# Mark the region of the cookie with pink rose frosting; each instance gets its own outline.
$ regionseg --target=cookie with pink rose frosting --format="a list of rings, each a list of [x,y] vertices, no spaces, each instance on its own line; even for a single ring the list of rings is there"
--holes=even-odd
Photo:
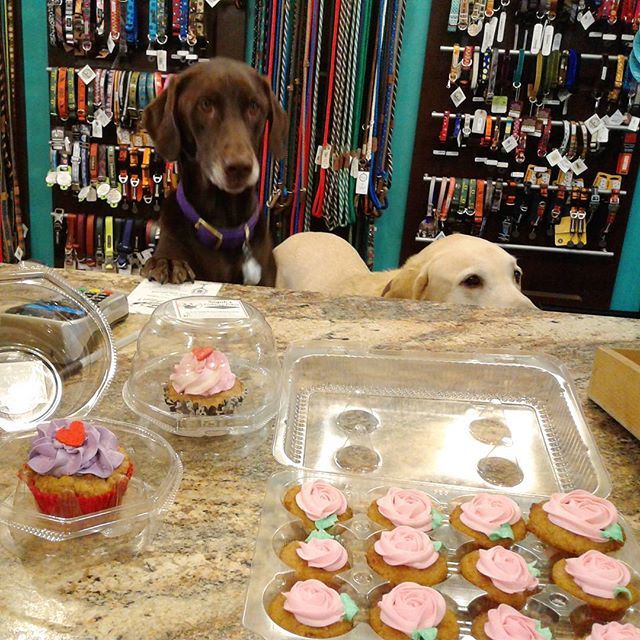
[[[180,362],[173,367],[173,372],[164,388],[164,398],[171,411],[194,415],[216,415],[232,413],[243,400],[245,395],[245,387],[241,380],[231,371],[229,361],[224,354],[210,347],[197,347],[182,356]]]
[[[460,563],[460,570],[464,578],[488,594],[489,598],[496,602],[507,604],[517,609],[521,609],[526,603],[529,597],[535,594],[539,589],[538,577],[540,573],[535,567],[535,563],[528,564],[522,556],[510,550],[498,546],[487,550],[483,549],[470,552],[463,557]]]
[[[565,559],[556,562],[552,569],[552,581],[575,597],[585,602],[594,608],[613,613],[621,613],[638,601],[640,594],[637,586],[633,584],[631,572],[627,565],[616,559],[606,555],[598,551],[590,550],[578,557]]]
[[[501,604],[496,608],[482,614],[474,619],[471,630],[471,635],[478,640],[554,640],[551,630],[545,627],[537,620],[526,616],[507,604]]]
[[[615,506],[609,501],[582,490],[575,490],[568,493],[553,494],[548,501],[532,505],[527,528],[541,540],[554,547],[571,555],[579,555],[591,550],[597,550],[607,554],[621,548],[625,541],[625,534],[618,522],[618,513]]]
[[[507,548],[514,543],[523,540],[527,534],[526,526],[519,506],[511,499],[503,495],[486,493],[478,493],[470,499],[456,506],[450,516],[449,520],[452,527],[470,537],[481,547],[486,549],[499,545]]]
[[[594,624],[590,633],[584,640],[640,640],[640,628],[628,623],[624,624],[617,622],[611,622],[607,624]]]
[[[330,584],[337,574],[349,570],[351,566],[349,562],[347,550],[340,542],[324,531],[315,531],[304,541],[295,540],[287,544],[280,553],[280,559],[286,564],[295,570],[299,580],[316,579]]]
[[[336,523],[343,522],[352,518],[353,514],[345,496],[339,489],[322,480],[315,480],[292,486],[286,493],[283,500],[283,504],[288,511],[300,519],[308,532],[315,530],[331,530]]]
[[[369,547],[366,553],[366,559],[371,569],[394,585],[404,582],[412,582],[424,586],[431,586],[444,581],[448,576],[447,559],[447,552],[440,541],[432,541],[426,533],[407,526],[401,526],[389,531],[383,531],[377,541]]]
[[[359,610],[354,601],[345,593],[340,593],[317,579],[296,582],[289,591],[278,595],[268,606],[268,613],[272,620],[281,627],[294,634],[309,638],[331,638],[343,635],[351,631],[354,625],[353,621]]]
[[[446,603],[442,595],[434,589],[411,582],[405,582],[396,586],[388,593],[384,595],[377,605],[371,608],[369,622],[374,631],[385,640],[432,640],[437,637],[437,640],[456,640],[459,636],[459,626],[454,613],[447,609]]]
[[[391,487],[384,496],[373,501],[370,505],[367,516],[376,523],[387,529],[392,529],[399,526],[408,526],[422,531],[429,532],[438,528],[442,523],[443,515],[436,507],[432,499],[424,492],[414,489],[403,489],[396,487]]]

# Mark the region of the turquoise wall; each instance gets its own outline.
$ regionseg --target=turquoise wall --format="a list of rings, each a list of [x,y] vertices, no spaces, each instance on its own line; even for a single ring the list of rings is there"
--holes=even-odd
[[[48,100],[47,45],[46,3],[41,0],[22,0],[22,17],[26,115],[27,123],[27,141],[29,201],[29,236],[32,258],[53,266],[52,222],[50,214],[52,207],[51,191],[46,185],[44,179],[49,168],[49,133],[50,129]]]
[[[422,77],[423,68],[431,6],[431,0],[407,0],[407,9],[401,70],[399,76],[395,131],[392,149],[394,156],[394,175],[389,208],[377,222],[375,266],[379,270],[394,268],[398,266],[412,159]],[[51,237],[51,194],[44,181],[48,166],[48,144],[49,140],[46,13],[43,0],[23,0],[24,61],[28,142],[30,221],[30,234],[32,257],[48,264],[53,264],[53,249]],[[636,191],[611,308],[620,311],[640,311],[640,181],[639,177],[636,187]],[[247,37],[247,51],[249,55],[252,38]],[[249,1],[250,11],[254,8]]]

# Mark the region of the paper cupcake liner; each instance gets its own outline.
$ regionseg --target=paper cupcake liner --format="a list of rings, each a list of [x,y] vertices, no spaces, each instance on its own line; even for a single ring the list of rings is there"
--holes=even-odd
[[[62,493],[47,493],[40,490],[32,479],[27,484],[41,512],[47,515],[68,518],[92,513],[114,507],[120,504],[125,493],[130,479],[133,473],[133,464],[130,463],[126,475],[122,476],[118,482],[112,490],[96,496],[83,496],[70,491]]]

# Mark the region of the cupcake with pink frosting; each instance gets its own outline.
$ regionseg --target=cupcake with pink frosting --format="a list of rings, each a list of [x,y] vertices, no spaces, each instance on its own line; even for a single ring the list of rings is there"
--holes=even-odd
[[[473,539],[479,547],[487,549],[499,545],[507,548],[514,543],[523,540],[527,534],[526,526],[519,506],[511,499],[503,495],[486,493],[478,493],[470,499],[456,506],[450,517],[451,526]]]
[[[310,638],[330,638],[343,635],[352,630],[354,625],[354,619],[359,610],[354,601],[345,593],[340,593],[319,580],[311,579],[303,581],[296,582],[289,591],[278,595],[268,606],[268,614],[277,625],[294,634]]]
[[[442,523],[443,515],[436,507],[433,500],[424,492],[414,489],[403,489],[396,487],[391,487],[384,496],[373,501],[368,510],[368,517],[376,523],[387,529],[402,526],[408,526],[426,532],[435,531]]]
[[[622,624],[618,622],[612,622],[607,624],[594,624],[590,633],[585,640],[640,640],[640,629],[632,624]]]
[[[172,412],[178,412],[190,415],[219,415],[232,413],[244,399],[245,387],[241,380],[232,372],[227,357],[221,352],[209,347],[197,347],[182,356],[179,363],[175,365],[164,390],[165,401]]]
[[[346,548],[332,536],[324,531],[313,531],[305,541],[294,540],[286,545],[280,553],[280,559],[286,564],[295,570],[300,580],[315,579],[331,584],[336,575],[351,568]]]
[[[496,608],[482,614],[474,620],[471,631],[472,636],[478,640],[553,640],[553,635],[550,629],[542,626],[541,622],[524,615],[509,605],[501,604]]]
[[[621,548],[625,541],[625,535],[618,521],[618,513],[614,505],[609,501],[582,490],[575,490],[568,493],[553,494],[548,501],[532,505],[529,516],[528,529],[544,542],[571,555],[579,555],[591,550],[597,550],[607,554]]]
[[[330,484],[322,480],[305,481],[300,485],[294,485],[285,494],[283,502],[286,509],[301,520],[308,533],[317,530],[331,531],[336,524],[350,519],[353,515],[346,498],[342,492]]]
[[[432,541],[426,533],[408,526],[400,526],[390,531],[383,531],[377,541],[368,548],[366,555],[367,561],[371,569],[394,585],[404,582],[411,582],[424,586],[431,586],[444,581],[448,575],[446,550],[440,541]]]
[[[487,593],[490,599],[496,602],[507,604],[517,609],[521,609],[526,603],[529,597],[537,592],[539,588],[538,577],[540,573],[536,568],[534,563],[529,563],[519,554],[499,546],[488,549],[480,549],[467,554],[463,557],[460,563],[460,570],[464,578]]]
[[[554,564],[552,571],[552,581],[575,597],[585,602],[596,609],[616,614],[624,611],[638,601],[640,595],[637,585],[633,584],[631,571],[627,565],[616,559],[594,550],[590,550],[578,557],[560,560]]]
[[[378,605],[371,608],[369,622],[376,633],[385,640],[405,640],[409,637],[413,640],[455,640],[459,637],[459,626],[454,613],[447,609],[446,603],[442,595],[434,589],[411,582],[405,582],[396,586],[388,593],[383,596]]]

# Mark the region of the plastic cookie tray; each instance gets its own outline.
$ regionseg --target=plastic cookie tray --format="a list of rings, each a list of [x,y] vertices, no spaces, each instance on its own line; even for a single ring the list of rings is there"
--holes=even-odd
[[[266,609],[272,599],[295,583],[295,573],[278,558],[286,543],[307,538],[300,522],[284,508],[282,500],[290,485],[321,478],[344,491],[355,516],[340,527],[341,537],[349,553],[351,569],[337,578],[342,590],[348,592],[361,607],[354,629],[343,637],[353,640],[375,640],[378,636],[367,623],[368,612],[391,587],[367,566],[364,553],[379,535],[380,527],[366,517],[368,505],[392,486],[421,489],[429,494],[447,516],[459,501],[480,491],[502,493],[519,502],[526,520],[530,506],[554,493],[583,489],[605,498],[612,491],[609,478],[585,421],[568,370],[555,359],[540,355],[464,354],[377,350],[351,344],[313,342],[291,346],[284,357],[282,397],[274,441],[274,457],[291,469],[274,475],[268,484],[244,615],[244,626],[270,640],[299,638],[271,621]],[[554,552],[530,535],[514,548],[529,561],[537,560],[542,590],[531,598],[523,612],[551,627],[556,640],[582,638],[590,629],[592,611],[548,581]],[[450,527],[447,520],[432,536],[448,548],[449,579],[437,586],[460,621],[461,638],[468,637],[473,618],[487,608],[484,593],[459,575],[459,559],[473,548],[468,538]],[[637,573],[640,568],[640,548],[625,522],[627,545],[616,555]],[[640,625],[640,606],[630,609],[623,619]]]
[[[369,611],[392,586],[368,567],[365,557],[366,550],[378,539],[381,528],[365,515],[371,502],[385,494],[390,486],[421,489],[432,498],[435,506],[448,516],[456,504],[475,493],[466,488],[411,481],[388,482],[352,476],[293,470],[277,473],[269,480],[244,615],[244,626],[270,640],[288,640],[302,638],[283,629],[271,620],[266,609],[277,594],[288,590],[296,580],[296,573],[278,558],[282,548],[292,540],[304,540],[307,535],[300,521],[286,510],[281,501],[289,488],[304,481],[322,479],[343,491],[354,514],[352,519],[337,526],[336,531],[349,554],[351,569],[337,576],[336,581],[339,591],[348,593],[361,608],[352,631],[340,637],[353,640],[374,640],[380,638],[367,623]],[[552,583],[549,576],[556,550],[542,543],[530,533],[522,542],[511,547],[529,562],[536,561],[537,568],[541,571],[539,592],[531,597],[522,612],[550,627],[556,640],[582,638],[588,633],[593,622],[598,622],[592,609]],[[470,630],[473,619],[489,607],[485,593],[465,580],[459,573],[459,562],[462,556],[474,549],[471,539],[450,526],[446,517],[443,525],[430,534],[431,539],[442,541],[447,550],[449,575],[447,580],[434,587],[442,594],[459,621],[461,638],[471,638]],[[630,526],[620,519],[628,537],[625,546],[613,556],[627,563],[634,571],[633,579],[637,582],[640,559],[640,547],[633,536]],[[545,498],[509,493],[519,505],[526,521],[530,505]],[[640,625],[640,606],[634,605],[620,621]]]

